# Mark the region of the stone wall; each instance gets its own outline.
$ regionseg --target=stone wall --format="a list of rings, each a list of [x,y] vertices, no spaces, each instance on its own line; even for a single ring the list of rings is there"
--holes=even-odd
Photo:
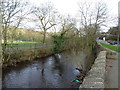
[[[106,58],[106,53],[108,52],[104,51],[101,51],[98,55],[96,59],[95,60],[95,61],[90,70],[88,73],[88,74],[84,79],[83,83],[81,84],[79,88],[104,88],[104,84],[105,72]]]

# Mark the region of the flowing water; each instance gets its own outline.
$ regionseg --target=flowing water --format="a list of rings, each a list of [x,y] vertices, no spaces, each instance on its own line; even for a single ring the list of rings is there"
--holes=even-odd
[[[74,71],[76,67],[81,67],[81,65],[83,69],[88,70],[93,62],[94,60],[94,56],[90,54],[88,56],[86,53],[80,52],[66,51],[68,52],[64,52],[57,54],[55,54],[51,56],[35,60],[31,62],[22,63],[18,65],[16,66],[18,67],[13,67],[5,69],[3,71],[2,82],[3,80],[3,88],[78,88],[79,86],[79,84],[77,83],[73,83],[69,82],[76,78],[75,74],[74,76]]]

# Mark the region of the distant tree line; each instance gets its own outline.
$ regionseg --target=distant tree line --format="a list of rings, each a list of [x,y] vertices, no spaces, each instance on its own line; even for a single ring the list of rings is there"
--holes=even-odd
[[[106,40],[110,40],[117,41],[118,39],[118,35],[120,35],[119,28],[117,25],[116,27],[112,27],[106,32],[102,32],[99,38],[102,39],[103,39],[104,36],[106,39]],[[119,39],[120,41],[120,36]]]

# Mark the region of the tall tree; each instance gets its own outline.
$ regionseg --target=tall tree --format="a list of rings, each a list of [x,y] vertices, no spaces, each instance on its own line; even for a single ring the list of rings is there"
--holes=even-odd
[[[96,40],[97,36],[97,32],[99,32],[101,26],[105,26],[105,23],[107,19],[107,9],[106,4],[102,2],[93,3],[87,2],[83,2],[85,3],[80,3],[79,6],[80,24],[81,26],[80,32],[81,31],[83,32],[84,30],[84,33],[86,36],[87,45],[90,46],[94,47],[95,45]]]
[[[1,9],[0,11],[0,68],[2,65],[2,22],[1,13]]]
[[[28,4],[24,2],[24,4],[22,1],[18,0],[1,0],[0,7],[2,19],[2,34],[3,38],[2,36],[3,42],[3,49],[2,47],[3,53],[3,60],[5,60],[5,54],[7,43],[7,36],[8,38],[7,33],[9,29],[10,31],[11,27],[12,26],[13,26],[12,29],[16,30],[19,26],[20,25],[22,20],[23,20],[23,16],[27,14],[24,13],[23,15],[24,10],[23,12],[25,6]]]
[[[43,42],[42,40],[43,44],[45,43],[47,31],[52,28],[52,27],[56,25],[54,17],[56,12],[56,11],[53,6],[50,2],[46,2],[48,3],[43,4],[38,7],[34,7],[34,9],[32,13],[35,15],[34,20],[37,25],[36,26],[41,30],[43,31],[41,31],[43,35]]]
[[[64,16],[60,15],[59,18],[59,23],[60,21],[59,26],[60,31],[57,33],[56,33],[51,37],[53,37],[54,45],[55,43],[54,47],[55,45],[54,50],[58,52],[61,50],[71,48],[68,46],[72,46],[70,45],[74,43],[70,41],[72,40],[70,39],[73,39],[76,33],[77,29],[75,25],[76,25],[76,20],[69,15],[68,16]]]
[[[111,27],[108,31],[107,33],[113,35],[118,35],[119,31],[118,27],[119,28],[118,26],[115,27]]]
[[[107,19],[107,8],[105,3],[99,2],[95,3],[85,2],[84,3],[80,3],[79,6],[80,20],[81,26],[86,29],[89,29],[90,27],[90,26],[95,28],[95,32],[96,34],[97,30],[99,30],[99,27],[103,25],[105,26],[105,23]]]

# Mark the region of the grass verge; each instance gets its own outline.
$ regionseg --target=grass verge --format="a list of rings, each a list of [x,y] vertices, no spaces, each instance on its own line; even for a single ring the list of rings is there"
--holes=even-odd
[[[115,46],[103,43],[100,43],[101,45],[106,47],[114,51],[119,52],[120,52],[120,47],[119,46]]]
[[[35,46],[39,46],[43,43],[37,42],[18,42],[14,43],[11,43],[13,44],[9,43],[7,44],[7,48],[14,47],[28,47]]]

